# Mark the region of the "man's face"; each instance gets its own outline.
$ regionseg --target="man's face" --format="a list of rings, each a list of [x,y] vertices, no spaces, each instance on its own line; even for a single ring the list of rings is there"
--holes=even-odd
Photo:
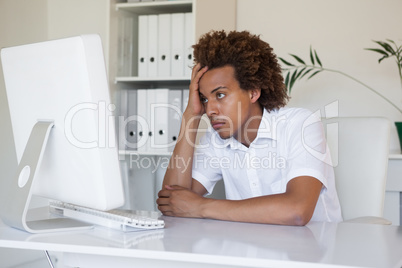
[[[210,120],[212,127],[217,131],[221,138],[226,139],[232,136],[241,142],[243,141],[245,129],[253,125],[250,121],[252,118],[254,109],[252,109],[252,95],[251,91],[241,89],[237,80],[235,77],[235,69],[231,66],[226,66],[209,70],[203,75],[199,82],[200,98],[204,105],[205,111]]]

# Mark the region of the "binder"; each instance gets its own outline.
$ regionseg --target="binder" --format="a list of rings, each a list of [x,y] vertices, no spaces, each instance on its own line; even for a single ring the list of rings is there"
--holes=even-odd
[[[185,28],[184,35],[185,33],[184,46],[184,76],[191,78],[191,75],[193,63],[193,50],[192,46],[194,43],[194,31],[193,14],[190,12],[186,13],[185,14]]]
[[[151,106],[151,128],[154,134],[151,140],[151,151],[160,152],[167,152],[168,136],[168,126],[170,122],[168,115],[168,111],[169,103],[168,104],[169,89],[165,89],[159,89],[151,90],[154,91],[154,102]]]
[[[178,89],[173,89],[169,90],[169,95],[168,104],[169,102],[168,113],[169,122],[168,129],[168,138],[167,143],[168,141],[167,151],[172,152],[174,148],[177,141],[180,129],[181,124],[182,112],[182,90]]]
[[[148,111],[147,102],[148,96],[147,91],[149,90],[143,89],[138,89],[137,92],[137,133],[138,131],[137,138],[137,149],[139,152],[143,152],[148,150],[147,146],[149,138],[148,140],[149,126],[147,121],[148,119]]]
[[[148,15],[148,48],[148,69],[147,76],[150,77],[155,77],[158,75],[157,72],[157,65],[158,59],[157,55],[158,51],[158,15]]]
[[[125,148],[129,150],[137,150],[137,141],[138,137],[137,126],[137,91],[135,90],[127,90],[127,112],[124,124],[126,129],[126,131]]]
[[[171,52],[171,75],[174,77],[184,77],[184,23],[185,13],[173,13],[171,16],[171,45],[172,43]]]
[[[148,43],[148,15],[141,15],[139,16],[138,17],[138,77],[144,77],[148,76]]]
[[[133,65],[133,54],[132,50],[133,44],[134,19],[131,17],[120,17],[119,22],[118,45],[117,49],[118,57],[117,74],[120,76],[129,76],[133,75],[133,72],[135,68]]]
[[[160,14],[158,20],[158,77],[167,77],[171,76],[171,19],[171,14]]]
[[[146,100],[145,104],[146,108],[146,121],[148,129],[148,132],[147,132],[143,134],[147,137],[146,142],[145,150],[148,152],[153,150],[151,143],[153,144],[154,142],[155,130],[154,117],[154,113],[152,109],[155,103],[156,99],[156,90],[154,89],[150,89],[146,90]]]
[[[119,150],[124,150],[128,148],[126,147],[127,141],[127,135],[128,131],[127,122],[126,118],[128,117],[128,94],[129,90],[125,90],[123,89],[118,92],[117,93],[117,100],[119,100],[120,104],[121,105],[117,105],[118,109],[115,114],[119,114],[118,121],[115,120],[118,131],[118,146]],[[136,102],[135,105],[136,107]]]

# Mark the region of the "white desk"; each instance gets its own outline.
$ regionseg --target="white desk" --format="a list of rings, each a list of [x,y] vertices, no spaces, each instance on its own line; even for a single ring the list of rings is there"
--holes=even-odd
[[[100,228],[73,233],[42,234],[38,235],[26,233],[9,227],[0,222],[0,247],[39,250],[47,250],[51,252],[64,252],[64,259],[67,264],[78,267],[187,267],[322,267],[327,264],[342,267],[402,267],[402,227],[351,223],[325,223],[313,222],[304,227],[281,226],[180,218],[164,217],[167,226],[164,230],[125,234]]]

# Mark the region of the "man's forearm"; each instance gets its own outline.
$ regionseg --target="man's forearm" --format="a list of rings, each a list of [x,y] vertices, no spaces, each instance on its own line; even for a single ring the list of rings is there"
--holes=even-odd
[[[313,177],[302,176],[289,182],[285,193],[263,196],[241,200],[217,200],[204,198],[198,210],[200,217],[222,220],[262,223],[292,225],[305,225],[311,219],[322,187],[322,183]]]
[[[310,219],[311,215],[307,215],[302,206],[299,207],[292,202],[283,193],[278,195],[265,196],[242,200],[218,200],[205,198],[200,213],[201,218],[206,218],[231,221],[271,224],[292,225],[305,225]]]
[[[191,189],[192,177],[192,166],[193,158],[198,127],[200,121],[200,117],[194,116],[185,112],[183,115],[180,131],[179,138],[177,142],[171,158],[164,178],[163,185],[179,185],[186,188]]]
[[[218,200],[205,198],[203,204],[200,208],[200,217],[205,218],[243,222],[265,223],[272,224],[294,224],[294,219],[290,217],[292,213],[286,203],[282,203],[285,199],[282,194],[277,196],[266,196],[240,200]]]

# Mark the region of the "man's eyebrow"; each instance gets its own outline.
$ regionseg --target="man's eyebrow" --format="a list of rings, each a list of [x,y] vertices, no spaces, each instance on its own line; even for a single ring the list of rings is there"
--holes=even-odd
[[[222,88],[227,88],[224,86],[220,86],[216,88],[211,91],[210,94],[212,94],[218,90]]]

